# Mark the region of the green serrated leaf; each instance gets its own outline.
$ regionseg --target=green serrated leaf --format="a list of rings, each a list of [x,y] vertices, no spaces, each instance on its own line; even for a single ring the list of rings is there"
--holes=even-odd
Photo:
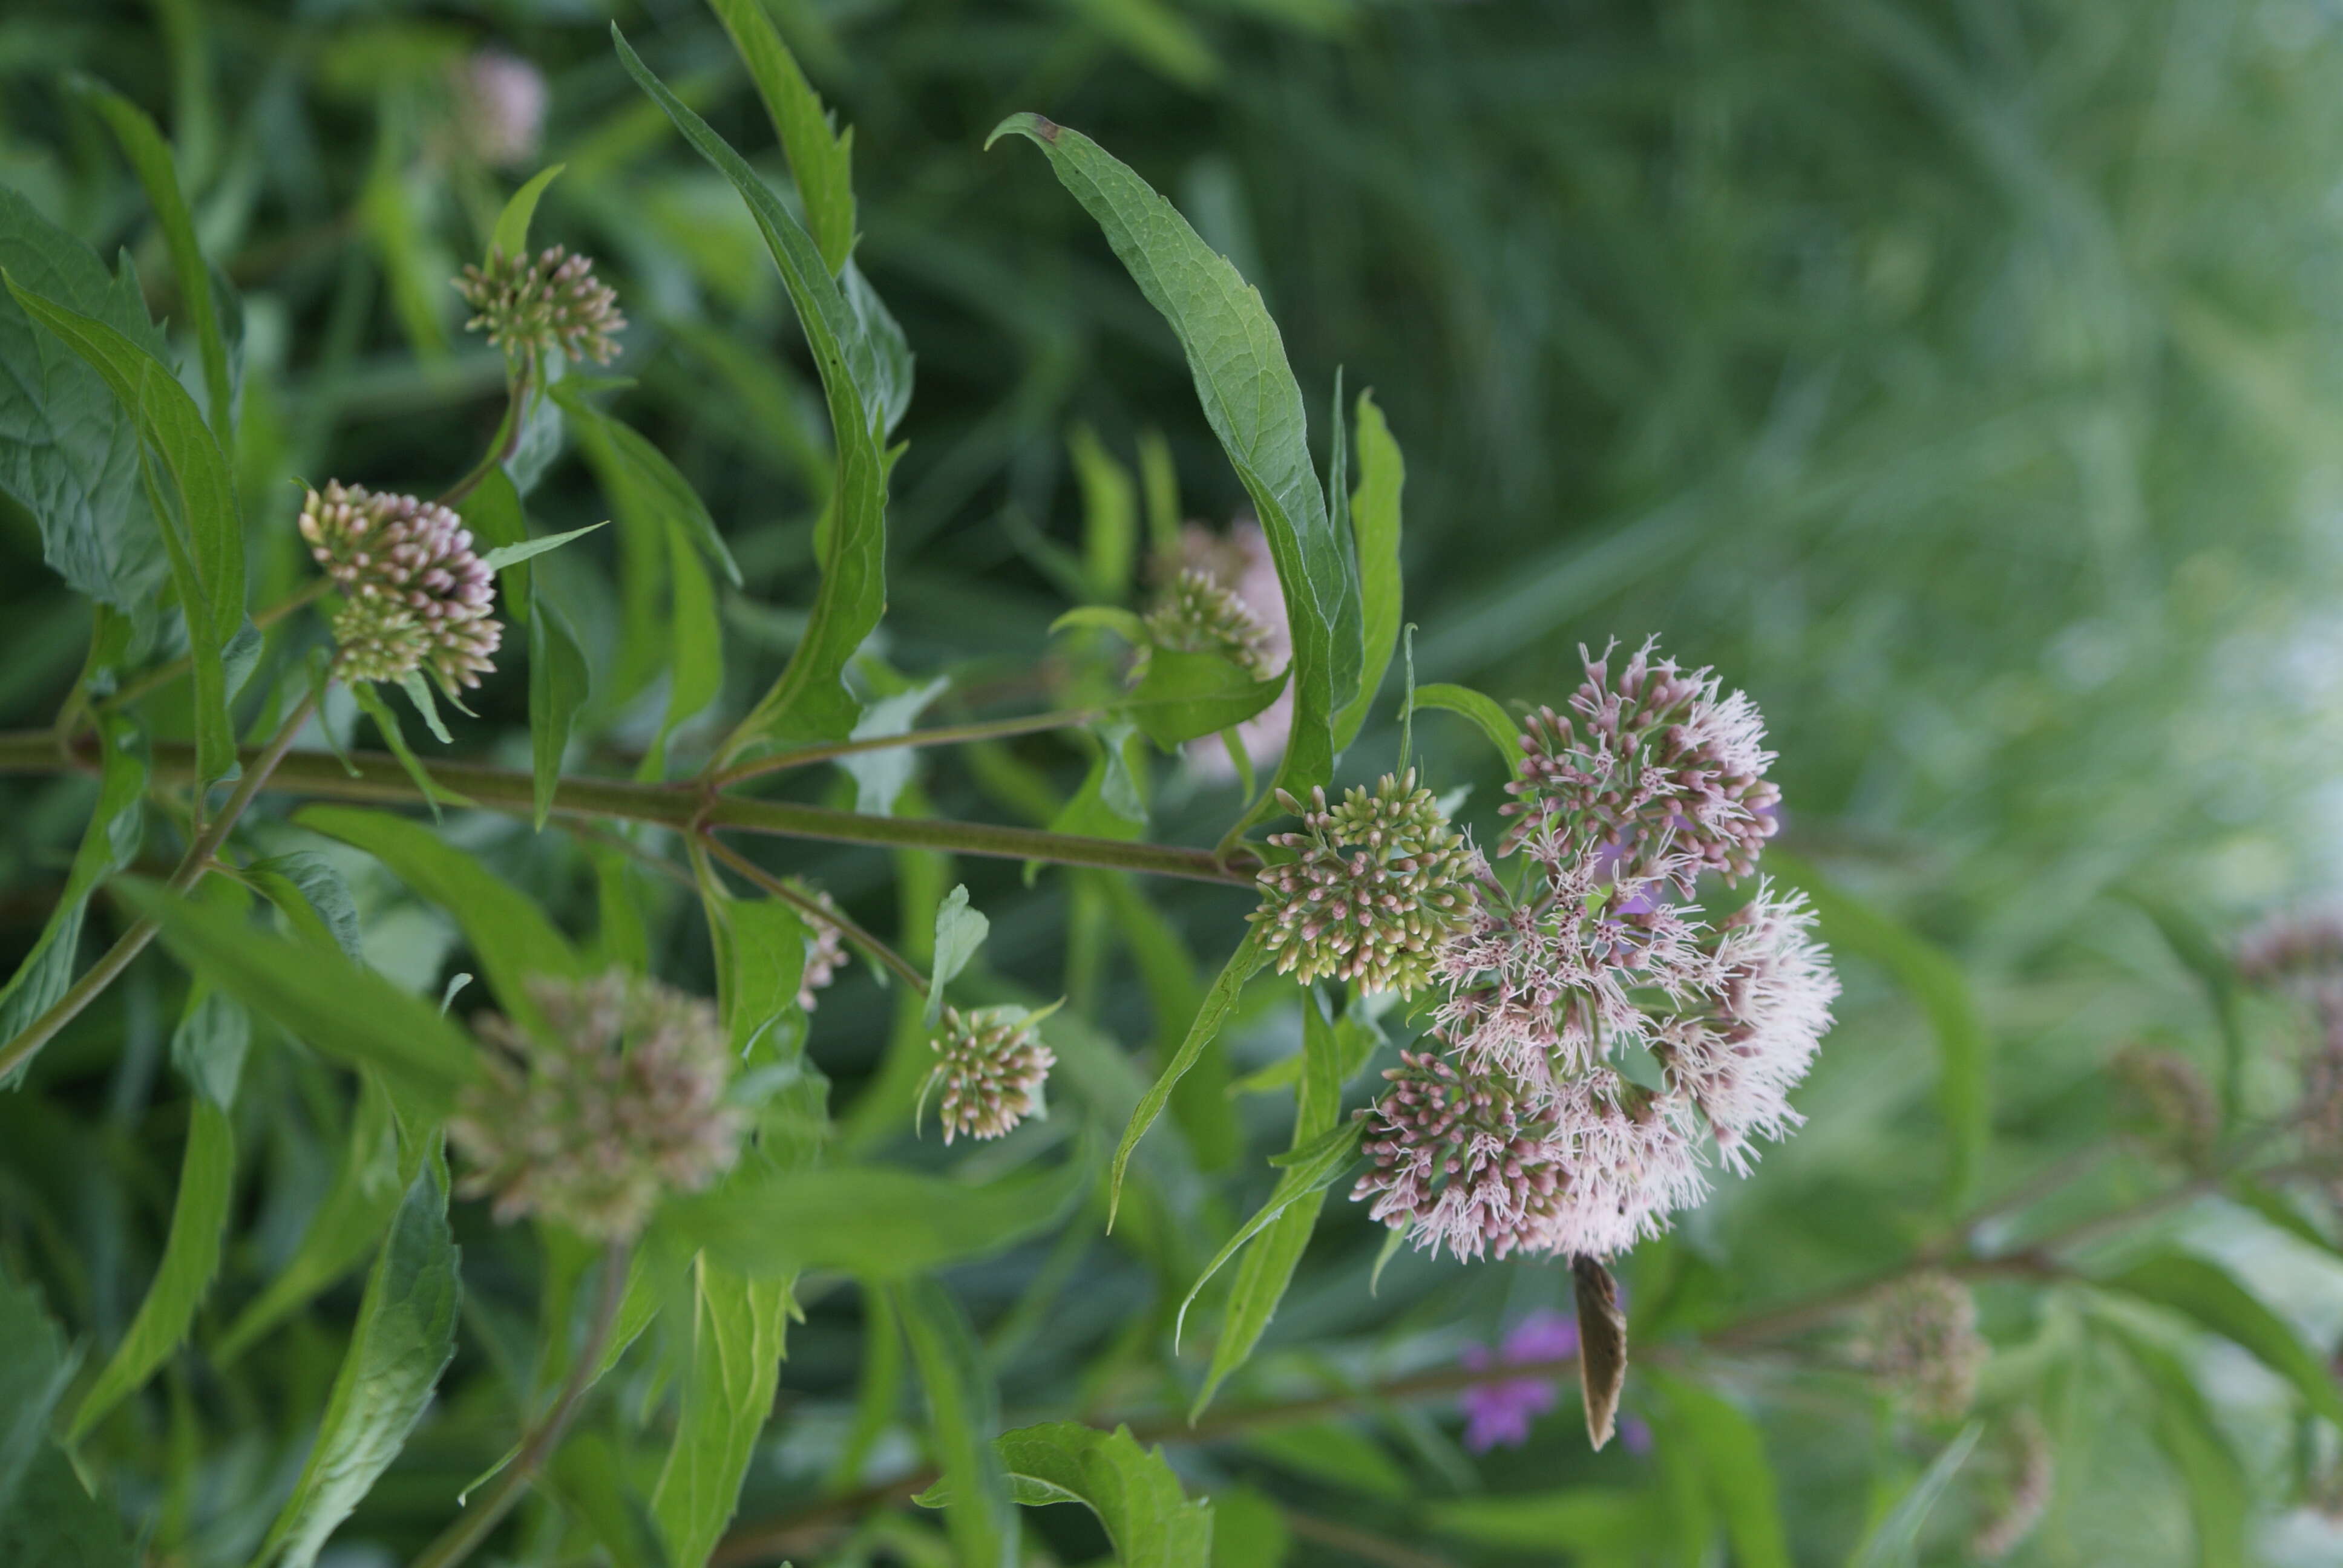
[[[450,844],[415,820],[362,808],[312,804],[296,818],[302,826],[367,851],[427,901],[436,904],[457,920],[505,1012],[532,1026],[542,1020],[527,985],[534,978],[584,979],[588,972],[583,959],[532,900],[471,854]]]
[[[695,1267],[693,1342],[676,1432],[651,1496],[651,1509],[672,1568],[702,1568],[735,1510],[758,1436],[770,1417],[793,1301],[790,1281],[746,1279],[703,1257]]]
[[[222,333],[212,272],[203,257],[172,154],[151,118],[133,103],[101,85],[85,79],[77,84],[81,94],[108,124],[142,185],[164,236],[187,324],[196,338],[209,411],[209,425],[221,448],[233,449],[233,388],[227,350]]]
[[[350,1065],[380,1070],[388,1086],[430,1122],[443,1118],[457,1091],[478,1070],[473,1048],[465,1035],[427,1003],[405,992],[369,969],[237,922],[225,921],[150,882],[127,877],[116,883],[120,894],[140,914],[157,922],[165,943],[189,970],[280,1025],[298,1040]]]
[[[0,446],[0,487],[38,520],[44,559],[74,590],[134,618],[151,618],[168,565],[158,522],[149,508],[140,476],[140,434],[136,415],[117,401],[98,372],[76,357],[55,355],[48,334],[10,296],[0,292],[0,426],[12,433]],[[158,359],[168,352],[163,334],[151,320],[126,258],[120,276],[110,276],[99,256],[82,240],[52,224],[15,190],[0,185],[0,271],[39,296],[98,318]]]
[[[829,272],[835,276],[844,266],[854,247],[856,215],[851,182],[851,129],[838,130],[762,6],[754,0],[710,0],[710,5],[743,59],[783,146],[807,216],[806,221]]]
[[[1143,1449],[1125,1425],[1110,1432],[1068,1421],[1018,1428],[1002,1434],[994,1445],[1018,1502],[1031,1505],[1075,1501],[1090,1508],[1104,1528],[1122,1568],[1196,1568],[1211,1561],[1214,1513],[1210,1503],[1190,1500],[1160,1449]]]
[[[403,1199],[368,1281],[351,1342],[336,1378],[317,1436],[297,1483],[255,1561],[264,1568],[311,1568],[321,1548],[396,1458],[429,1402],[437,1380],[453,1355],[458,1304],[458,1256],[447,1221],[447,1178],[441,1160],[427,1158]]]
[[[353,961],[364,960],[363,939],[357,910],[345,878],[328,860],[311,851],[297,851],[249,862],[237,876],[268,900],[298,928],[329,942]]]
[[[528,252],[528,233],[537,206],[547,186],[564,171],[565,165],[556,164],[543,169],[526,182],[510,197],[500,213],[491,234],[488,254],[517,257]]]
[[[235,1137],[226,1111],[200,1096],[194,1102],[173,1215],[162,1261],[132,1322],[75,1412],[66,1441],[76,1445],[115,1407],[142,1386],[188,1337],[194,1319],[216,1274],[234,1193]]]
[[[1011,116],[995,127],[986,145],[1014,133],[1041,147],[1062,184],[1091,215],[1148,300],[1171,325],[1186,355],[1205,416],[1252,498],[1279,573],[1294,642],[1295,713],[1278,783],[1301,794],[1331,779],[1334,714],[1355,699],[1364,658],[1360,580],[1351,540],[1338,536],[1308,449],[1305,409],[1277,329],[1259,295],[1225,258],[1212,251],[1173,206],[1125,166],[1083,135],[1031,113]]]

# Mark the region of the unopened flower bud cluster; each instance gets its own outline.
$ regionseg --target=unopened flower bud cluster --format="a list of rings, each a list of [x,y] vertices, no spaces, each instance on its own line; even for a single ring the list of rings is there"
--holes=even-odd
[[[1707,671],[1686,674],[1644,648],[1614,678],[1607,659],[1589,658],[1567,719],[1547,709],[1530,722],[1498,868],[1455,850],[1443,887],[1459,898],[1431,905],[1414,926],[1378,903],[1382,928],[1433,938],[1376,968],[1292,965],[1390,990],[1433,982],[1436,1056],[1410,1056],[1366,1118],[1364,1148],[1373,1163],[1353,1194],[1423,1247],[1470,1258],[1515,1251],[1605,1258],[1664,1228],[1671,1214],[1704,1200],[1708,1151],[1745,1174],[1757,1138],[1783,1138],[1800,1120],[1789,1102],[1829,1026],[1837,986],[1804,899],[1761,881],[1736,910],[1712,923],[1689,897],[1704,871],[1732,880],[1753,871],[1778,805],[1757,712],[1739,692],[1725,698]],[[1332,869],[1352,864],[1323,851],[1283,868],[1263,914],[1290,946],[1313,941],[1310,906],[1296,896],[1314,869],[1330,906],[1346,887]],[[1630,1050],[1658,1064],[1657,1087],[1621,1070]]]
[[[1989,1347],[1977,1331],[1976,1302],[1968,1287],[1948,1274],[1928,1271],[1884,1287],[1868,1303],[1854,1350],[1855,1362],[1923,1420],[1951,1423],[1966,1414],[1974,1402],[1978,1376],[1990,1353]]]
[[[448,1131],[472,1170],[462,1188],[467,1195],[492,1197],[499,1220],[538,1216],[593,1240],[623,1241],[639,1234],[662,1195],[701,1189],[733,1163],[748,1123],[744,1112],[724,1101],[733,1058],[713,1007],[658,982],[615,971],[587,982],[541,978],[528,986],[539,1026],[492,1014],[477,1025],[484,1045],[482,1078],[464,1092]]]
[[[941,1010],[940,1027],[930,1043],[938,1059],[921,1094],[935,1093],[946,1144],[963,1135],[981,1140],[999,1138],[1042,1109],[1041,1087],[1056,1059],[1051,1049],[1038,1037],[1037,1020],[1022,1007],[1009,1006],[964,1010],[948,1006]]]
[[[1258,681],[1274,675],[1277,668],[1269,629],[1233,591],[1205,572],[1192,568],[1181,571],[1143,622],[1156,647],[1180,651],[1219,653],[1230,658]]]
[[[492,249],[485,266],[467,265],[454,285],[476,314],[466,323],[467,329],[485,329],[489,342],[506,347],[508,352],[561,353],[572,360],[589,358],[607,365],[618,353],[614,336],[627,326],[613,289],[592,276],[593,260],[556,245],[533,258]]]
[[[347,679],[391,682],[426,669],[448,691],[477,686],[500,644],[501,626],[490,614],[495,576],[473,549],[473,537],[455,512],[436,503],[329,482],[323,491],[307,491],[297,526],[315,559],[342,597],[330,623],[339,648],[338,670]]]

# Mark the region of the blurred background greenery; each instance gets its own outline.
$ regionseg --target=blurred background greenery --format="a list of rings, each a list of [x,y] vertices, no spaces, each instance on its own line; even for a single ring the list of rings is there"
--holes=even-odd
[[[1577,645],[1645,638],[1751,691],[1770,720],[1793,849],[1958,957],[1993,1041],[1990,1193],[2113,1133],[2108,1063],[2142,1039],[2215,1060],[2215,1016],[2137,899],[2177,904],[2214,932],[2336,879],[2343,548],[2343,11],[2317,0],[1659,0],[1354,4],[1348,0],[768,0],[809,75],[853,131],[863,268],[906,328],[919,377],[892,492],[890,661],[959,680],[939,713],[1013,702],[1076,574],[1084,499],[1071,442],[1085,427],[1129,466],[1148,431],[1171,442],[1187,515],[1224,522],[1242,496],[1197,415],[1185,366],[1082,214],[1029,155],[980,145],[1004,113],[1031,107],[1088,132],[1155,183],[1266,295],[1316,411],[1345,380],[1373,388],[1408,456],[1406,575],[1417,676],[1554,703],[1575,682]],[[88,71],[149,106],[171,133],[207,253],[242,292],[245,494],[257,514],[259,604],[297,581],[292,475],[428,492],[468,467],[500,410],[501,357],[465,337],[448,276],[477,251],[516,175],[562,161],[536,233],[596,254],[630,315],[620,407],[689,474],[730,539],[749,580],[725,601],[731,718],[771,678],[801,625],[825,435],[785,301],[741,206],[619,72],[600,0],[12,1],[0,15],[0,179],[106,253],[127,246],[160,315],[170,275],[136,186],[62,73]],[[1881,1269],[1925,1233],[1947,1155],[1927,1020],[1858,954],[1839,1029],[1800,1101],[1811,1125],[1629,1270],[1630,1291],[1759,1305]],[[2017,1562],[2157,1564],[2197,1561],[2187,1509],[2137,1421],[2138,1391],[2049,1298],[1991,1286],[1989,1395],[2038,1402],[2059,1459],[2056,1503]],[[1262,1484],[1459,1560],[1552,1560],[1426,1524],[1429,1499],[1626,1477],[1666,1456],[1587,1455],[1567,1412],[1474,1474],[1437,1424],[1411,1416],[1373,1437],[1383,1470],[1326,1436],[1183,1458],[1205,1483]],[[1554,1270],[1397,1261],[1368,1294],[1379,1232],[1337,1204],[1276,1327],[1264,1376],[1308,1379],[1317,1360],[1420,1365],[1565,1294]],[[1837,1562],[1939,1445],[1851,1387],[1797,1385],[1763,1359],[1733,1372],[1760,1395],[1802,1562]],[[1128,1322],[1158,1295],[1138,1250],[1102,1245],[969,1271],[963,1293],[995,1325],[1047,1262],[1063,1293],[1006,1365],[1011,1406],[1112,1409],[1153,1385]],[[598,744],[638,752],[656,732],[666,606],[659,558],[600,538],[552,560],[596,660]],[[0,499],[1,723],[45,724],[79,667],[86,613],[44,568],[31,521]],[[1077,895],[969,865],[1001,976],[1054,994],[1071,948],[1127,1042],[1149,1037],[1149,999],[1122,960],[1084,951]],[[2268,1562],[2343,1562],[2343,1538],[2293,1503],[2308,1458],[2257,1369],[2217,1352],[2201,1371],[2253,1472]],[[692,0],[656,0],[615,13],[650,64],[778,178],[772,138],[719,28]],[[817,1302],[782,1380],[795,1401],[745,1512],[826,1467],[857,1377],[856,1313]],[[129,1209],[173,1166],[135,1148],[146,1093],[115,1064],[142,1003],[135,987],[56,1063]],[[2222,1211],[2180,1220],[2328,1345],[2343,1324],[2343,1271]],[[0,829],[12,945],[38,928],[81,796],[20,783]],[[923,775],[937,810],[1012,814],[1032,778],[1078,779],[1081,755],[1048,738]],[[873,1140],[897,1129],[850,1104],[881,1055],[889,1002],[860,970],[817,1014],[814,1050]],[[368,1508],[434,1518],[447,1481],[502,1430],[458,1399]],[[886,930],[912,864],[819,849],[780,858]],[[542,74],[542,134],[510,146],[462,84],[482,48]],[[445,923],[375,885],[379,960],[421,981],[448,960]],[[468,840],[565,910],[591,910],[581,860],[532,857],[508,827],[467,824]],[[1501,776],[1478,741],[1435,717],[1417,733],[1440,787],[1473,782],[1484,824]],[[152,1250],[91,1250],[80,1321],[111,1332]],[[525,682],[508,672],[458,747],[527,760]],[[1155,836],[1209,842],[1232,809],[1224,788],[1169,779]],[[1241,898],[1175,888],[1161,901],[1209,965],[1233,938]],[[530,502],[542,530],[604,516],[589,467],[557,457]],[[330,1157],[297,1119],[274,1131],[280,1177]],[[1286,1049],[1273,1015],[1235,1041],[1240,1069]],[[706,960],[687,917],[662,962],[685,979]],[[1389,765],[1390,726],[1362,741],[1353,776]],[[1966,1560],[1952,1529],[1926,1560]]]

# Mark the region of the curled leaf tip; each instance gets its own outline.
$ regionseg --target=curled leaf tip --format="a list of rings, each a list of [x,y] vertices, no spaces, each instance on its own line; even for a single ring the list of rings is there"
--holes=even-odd
[[[987,151],[1003,136],[1013,133],[1025,135],[1041,143],[1055,144],[1063,127],[1045,116],[1028,111],[1011,115],[993,128],[983,145]]]

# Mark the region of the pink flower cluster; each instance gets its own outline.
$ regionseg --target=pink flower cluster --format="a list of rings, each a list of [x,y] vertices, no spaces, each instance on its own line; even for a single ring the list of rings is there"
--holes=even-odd
[[[474,550],[474,538],[453,510],[436,503],[329,481],[324,491],[307,491],[297,527],[314,558],[342,596],[331,623],[340,651],[340,672],[351,680],[393,681],[427,668],[448,693],[478,685],[501,641],[501,626],[491,615],[495,575]]]
[[[1672,1214],[1706,1196],[1706,1150],[1745,1175],[1757,1138],[1781,1139],[1801,1121],[1788,1097],[1810,1068],[1839,990],[1804,898],[1762,880],[1735,911],[1711,924],[1690,897],[1703,870],[1732,881],[1752,871],[1777,807],[1757,711],[1741,693],[1721,698],[1715,678],[1653,658],[1647,645],[1614,683],[1604,659],[1586,658],[1586,680],[1569,704],[1580,725],[1544,710],[1522,736],[1524,763],[1499,866],[1484,872],[1471,916],[1441,945],[1433,969],[1443,993],[1433,1033],[1443,1054],[1407,1056],[1367,1119],[1364,1149],[1373,1163],[1353,1194],[1422,1247],[1467,1259],[1515,1251],[1606,1258],[1664,1229]],[[1656,1087],[1622,1070],[1639,1056],[1657,1065]]]

